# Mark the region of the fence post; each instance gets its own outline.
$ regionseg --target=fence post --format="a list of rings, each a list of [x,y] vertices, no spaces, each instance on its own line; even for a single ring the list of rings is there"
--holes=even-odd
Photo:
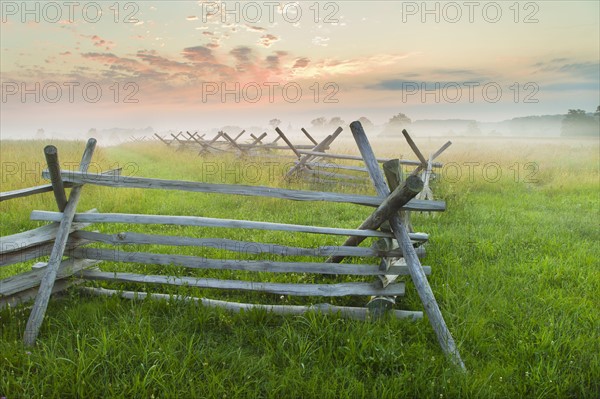
[[[63,212],[67,204],[67,200],[62,179],[60,173],[60,166],[56,147],[52,145],[49,145],[44,148],[44,152],[47,164],[51,182],[55,198],[59,211]]]
[[[450,357],[451,361],[465,371],[465,366],[456,347],[455,342],[446,324],[430,286],[424,273],[407,231],[397,214],[392,214],[390,221],[391,228],[403,252],[411,277],[443,352]],[[351,130],[379,195],[388,195],[390,191],[385,182],[370,144],[360,122],[356,121],[350,124]],[[413,142],[411,148],[423,163],[424,158]],[[405,130],[402,131],[410,145],[412,141]]]
[[[78,202],[80,198],[82,186],[75,186],[71,191],[55,240],[46,271],[43,278],[25,329],[24,338],[25,345],[30,346],[34,345],[40,330],[57,274],[58,269],[61,263]],[[96,142],[95,138],[90,138],[87,143],[80,165],[80,172],[86,172],[88,168],[95,148]]]

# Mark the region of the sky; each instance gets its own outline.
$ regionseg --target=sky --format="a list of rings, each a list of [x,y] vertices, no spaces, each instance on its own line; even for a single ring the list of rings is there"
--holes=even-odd
[[[267,125],[272,118],[307,127],[314,118],[340,116],[348,122],[364,116],[381,125],[400,111],[415,119],[473,119],[490,122],[530,115],[565,114],[569,108],[593,112],[600,103],[600,1],[468,1],[446,2],[380,1],[222,2],[200,1],[105,1],[41,2],[1,1],[0,78],[1,83],[0,134],[2,138],[32,137],[39,128],[57,132],[86,132],[91,128],[142,128],[150,126],[157,130],[199,129],[227,125]]]

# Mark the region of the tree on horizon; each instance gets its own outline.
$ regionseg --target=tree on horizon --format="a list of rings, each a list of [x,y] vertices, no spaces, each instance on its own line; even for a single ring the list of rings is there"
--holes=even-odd
[[[340,126],[341,126],[345,125],[345,121],[340,117],[336,117],[338,116],[331,118],[331,119],[328,124],[328,126],[334,129]]]
[[[569,109],[567,114],[563,120],[561,127],[561,136],[569,137],[578,136],[600,136],[600,121],[597,117],[589,115],[583,110],[579,109]],[[595,116],[600,112],[600,105],[596,110]]]
[[[388,135],[397,134],[407,127],[412,124],[412,120],[408,116],[403,113],[399,113],[391,117],[385,126],[383,132],[384,135]]]
[[[315,128],[320,129],[324,128],[327,122],[327,119],[324,117],[319,117],[315,119],[314,118],[311,122],[311,125]]]
[[[364,117],[360,117],[358,120],[365,129],[373,128],[374,126],[374,124],[368,118],[363,116]]]

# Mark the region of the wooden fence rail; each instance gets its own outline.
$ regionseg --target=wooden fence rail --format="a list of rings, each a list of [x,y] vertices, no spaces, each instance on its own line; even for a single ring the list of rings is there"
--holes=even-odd
[[[320,201],[344,203],[350,203],[375,207],[380,205],[383,199],[374,196],[325,192],[318,192],[302,190],[285,189],[262,186],[256,186],[180,181],[128,176],[108,176],[100,174],[86,173],[71,171],[61,171],[62,181],[74,184],[90,184],[110,187],[131,188],[146,188],[222,194],[229,194],[251,196],[257,196],[302,201]],[[404,210],[431,212],[441,212],[445,210],[445,203],[441,201],[429,201],[413,199],[404,206]],[[49,172],[43,171],[43,177],[49,177]]]

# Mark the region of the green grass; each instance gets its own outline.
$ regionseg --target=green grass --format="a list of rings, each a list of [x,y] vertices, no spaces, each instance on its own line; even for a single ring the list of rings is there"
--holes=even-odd
[[[428,321],[386,320],[370,323],[314,314],[282,317],[255,310],[238,314],[176,301],[132,301],[116,298],[88,297],[73,289],[51,300],[36,348],[28,349],[20,343],[30,311],[26,306],[0,311],[0,398],[54,397],[284,397],[353,398],[357,397],[596,398],[600,395],[599,321],[600,260],[598,141],[549,143],[457,142],[444,154],[446,163],[455,162],[463,172],[460,180],[441,172],[433,193],[447,202],[447,212],[433,216],[413,215],[414,229],[431,234],[424,263],[432,266],[431,285],[469,372],[460,374],[443,355]],[[101,211],[222,217],[355,228],[368,214],[368,208],[342,204],[316,204],[244,197],[229,197],[207,194],[116,189],[86,186],[78,209],[97,208]],[[273,160],[259,159],[260,179],[247,178],[248,163],[236,158],[197,158],[195,154],[169,151],[164,145],[139,145],[99,148],[94,158],[99,169],[124,166],[124,174],[189,180],[287,186],[280,182],[282,165],[265,164]],[[302,234],[292,236],[276,232],[152,226],[103,225],[92,228],[111,233],[128,230],[162,234],[231,238],[300,246],[339,244],[344,238]],[[31,209],[55,210],[52,193],[0,203],[2,236],[44,224],[27,220]],[[150,286],[141,287],[153,292],[182,293],[250,302],[301,304],[324,302],[324,298],[299,298]],[[43,165],[42,142],[3,142],[0,148],[3,164],[25,161],[24,171]],[[195,271],[140,265],[117,265],[106,262],[103,270],[127,270],[251,279],[252,273]],[[150,246],[144,251],[203,256],[232,256],[224,251]],[[2,191],[39,184],[34,174],[8,176],[3,166]],[[478,165],[471,180],[466,162],[496,163],[503,173],[498,181],[485,180]],[[84,143],[57,142],[61,162],[78,162]],[[409,281],[406,295],[398,300],[397,308],[422,310],[417,294]],[[409,154],[403,143],[374,143],[378,156]],[[266,281],[320,280],[313,276],[259,275]],[[369,298],[333,298],[335,305],[363,306]],[[29,269],[30,263],[0,268],[0,278]],[[140,286],[95,283],[90,285],[130,289]],[[533,176],[523,165],[533,161],[537,167]],[[434,151],[440,143],[431,139],[425,149]]]

